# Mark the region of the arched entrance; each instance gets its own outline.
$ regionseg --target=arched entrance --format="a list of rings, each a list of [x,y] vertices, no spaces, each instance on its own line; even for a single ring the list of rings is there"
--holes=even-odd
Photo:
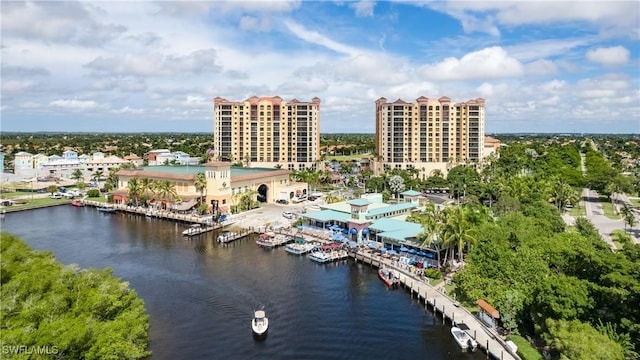
[[[257,200],[260,202],[267,202],[268,198],[267,196],[268,192],[268,188],[266,184],[263,184],[259,186],[257,190],[258,192]]]

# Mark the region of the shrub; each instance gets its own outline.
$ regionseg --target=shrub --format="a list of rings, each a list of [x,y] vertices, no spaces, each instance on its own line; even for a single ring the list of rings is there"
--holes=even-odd
[[[100,191],[96,189],[92,189],[87,191],[87,196],[91,198],[101,197],[100,196]]]

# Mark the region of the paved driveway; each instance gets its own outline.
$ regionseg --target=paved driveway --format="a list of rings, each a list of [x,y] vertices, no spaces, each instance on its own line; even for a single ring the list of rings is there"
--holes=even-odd
[[[582,199],[586,212],[586,216],[598,230],[603,238],[612,248],[616,248],[616,247],[612,240],[611,233],[615,230],[620,229],[624,229],[625,225],[623,219],[616,220],[607,218],[604,214],[604,211],[600,202],[598,193],[596,191],[585,188],[582,191]],[[634,243],[640,243],[640,230],[633,228],[630,234]]]

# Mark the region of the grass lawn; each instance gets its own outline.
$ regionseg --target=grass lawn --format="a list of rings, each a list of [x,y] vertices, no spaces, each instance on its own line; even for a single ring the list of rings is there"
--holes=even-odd
[[[613,230],[611,236],[612,240],[618,249],[623,249],[626,242],[627,243],[633,242],[632,241],[628,233],[627,234],[624,230],[618,229],[617,230]]]
[[[574,207],[570,209],[570,215],[576,217],[581,217],[579,216],[585,217],[586,215],[586,210],[584,207],[578,206],[574,206]]]
[[[512,341],[518,347],[517,354],[524,360],[543,360],[543,356],[524,338],[520,336],[516,335],[510,335],[506,338]]]
[[[0,198],[5,199],[10,199],[21,196],[28,196],[32,194],[31,192],[17,191],[15,192],[5,192],[0,194]],[[34,195],[38,193],[33,193]]]
[[[621,219],[621,216],[619,214],[615,214],[613,208],[613,206],[609,200],[606,196],[600,196],[599,199],[602,205],[603,211],[604,211],[604,215],[608,218],[618,220],[616,219]]]
[[[65,204],[70,203],[71,200],[63,199],[38,198],[37,198],[35,199],[27,199],[17,200],[20,202],[10,206],[0,208],[4,211],[9,212],[25,209],[55,204]]]
[[[632,204],[633,205],[637,208],[640,208],[640,199],[634,198],[630,198],[630,200]]]

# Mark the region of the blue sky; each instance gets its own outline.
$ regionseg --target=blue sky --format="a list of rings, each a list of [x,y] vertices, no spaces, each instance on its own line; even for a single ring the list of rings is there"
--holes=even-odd
[[[185,2],[149,1],[37,2],[3,1],[1,16],[1,131],[175,132],[212,132],[212,98],[219,96],[239,102],[253,95],[308,101],[317,96],[321,99],[321,132],[375,132],[374,101],[380,97],[412,101],[421,96],[438,98],[445,95],[458,102],[484,97],[486,101],[486,132],[557,132],[640,133],[640,1],[542,1],[522,2],[474,1],[432,2],[410,1],[281,1]]]

